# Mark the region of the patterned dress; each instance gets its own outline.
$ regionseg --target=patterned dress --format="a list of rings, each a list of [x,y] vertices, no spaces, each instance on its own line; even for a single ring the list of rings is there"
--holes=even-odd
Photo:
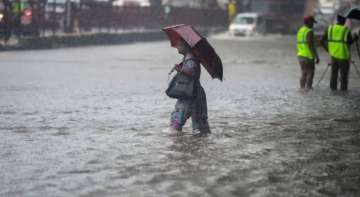
[[[171,127],[176,130],[181,131],[186,122],[188,118],[192,117],[192,127],[194,133],[210,133],[210,130],[208,122],[207,110],[207,106],[206,95],[204,90],[200,83],[201,68],[199,63],[192,54],[187,54],[184,58],[181,64],[181,72],[188,75],[192,76],[196,78],[197,88],[197,94],[196,98],[192,100],[178,99],[176,103],[175,108],[171,115]]]

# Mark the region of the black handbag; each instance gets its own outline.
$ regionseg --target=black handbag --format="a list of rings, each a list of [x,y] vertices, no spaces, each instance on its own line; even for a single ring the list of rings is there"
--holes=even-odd
[[[169,84],[168,89],[167,87],[166,93],[170,98],[181,99],[195,99],[197,95],[197,86],[196,79],[193,77],[184,74],[179,72],[173,78]]]

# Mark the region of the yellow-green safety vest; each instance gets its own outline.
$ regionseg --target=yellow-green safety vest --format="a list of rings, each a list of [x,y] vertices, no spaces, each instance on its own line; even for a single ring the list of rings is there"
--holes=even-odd
[[[312,31],[311,29],[305,26],[303,26],[298,30],[297,37],[297,56],[304,57],[311,59],[314,59],[314,55],[310,49],[309,44],[307,38],[308,34]]]
[[[329,53],[332,57],[343,60],[347,60],[350,59],[350,52],[348,43],[348,36],[350,32],[350,31],[347,27],[340,25],[332,25],[334,26],[329,26],[327,34],[328,34],[328,47]]]

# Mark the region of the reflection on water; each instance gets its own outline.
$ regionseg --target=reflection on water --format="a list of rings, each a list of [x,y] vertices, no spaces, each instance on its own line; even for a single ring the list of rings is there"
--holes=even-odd
[[[243,196],[359,196],[360,172],[360,118],[360,94],[359,79],[351,74],[350,91],[346,93],[330,92],[327,86],[328,76],[315,91],[303,92],[298,90],[298,66],[293,54],[292,38],[276,37],[253,41],[220,39],[211,40],[225,63],[225,81],[221,83],[209,79],[204,69],[202,79],[208,98],[209,118],[213,133],[207,137],[191,137],[190,121],[183,136],[173,136],[168,129],[169,116],[175,101],[167,98],[163,92],[166,86],[167,71],[179,57],[174,51],[170,51],[166,42],[94,48],[86,48],[43,51],[15,52],[17,61],[4,54],[0,54],[2,60],[0,78],[0,163],[1,167],[0,196]],[[34,62],[30,65],[25,65],[26,59],[39,59],[38,63]],[[316,73],[321,73],[325,67],[319,66]],[[97,52],[97,58],[85,56]],[[55,58],[54,65],[47,59]],[[144,57],[136,59],[139,54]]]

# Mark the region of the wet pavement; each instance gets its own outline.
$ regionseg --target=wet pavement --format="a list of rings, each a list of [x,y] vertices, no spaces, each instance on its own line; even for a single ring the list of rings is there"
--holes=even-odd
[[[169,42],[138,43],[127,45],[0,53],[0,196],[200,196],[360,196],[360,80],[352,67],[349,92],[331,92],[328,87],[329,73],[314,91],[304,92],[299,90],[298,83],[300,73],[295,54],[294,37],[270,36],[259,38],[231,38],[225,35],[219,35],[209,39],[224,61],[224,82],[212,80],[203,68],[201,81],[207,94],[210,125],[213,133],[207,137],[191,137],[191,120],[186,124],[184,136],[173,136],[168,129],[169,115],[176,102],[164,94],[168,79],[167,74],[173,64],[179,62],[181,58],[174,49],[169,48]],[[317,68],[314,82],[315,86],[329,59],[321,52],[321,63]]]

